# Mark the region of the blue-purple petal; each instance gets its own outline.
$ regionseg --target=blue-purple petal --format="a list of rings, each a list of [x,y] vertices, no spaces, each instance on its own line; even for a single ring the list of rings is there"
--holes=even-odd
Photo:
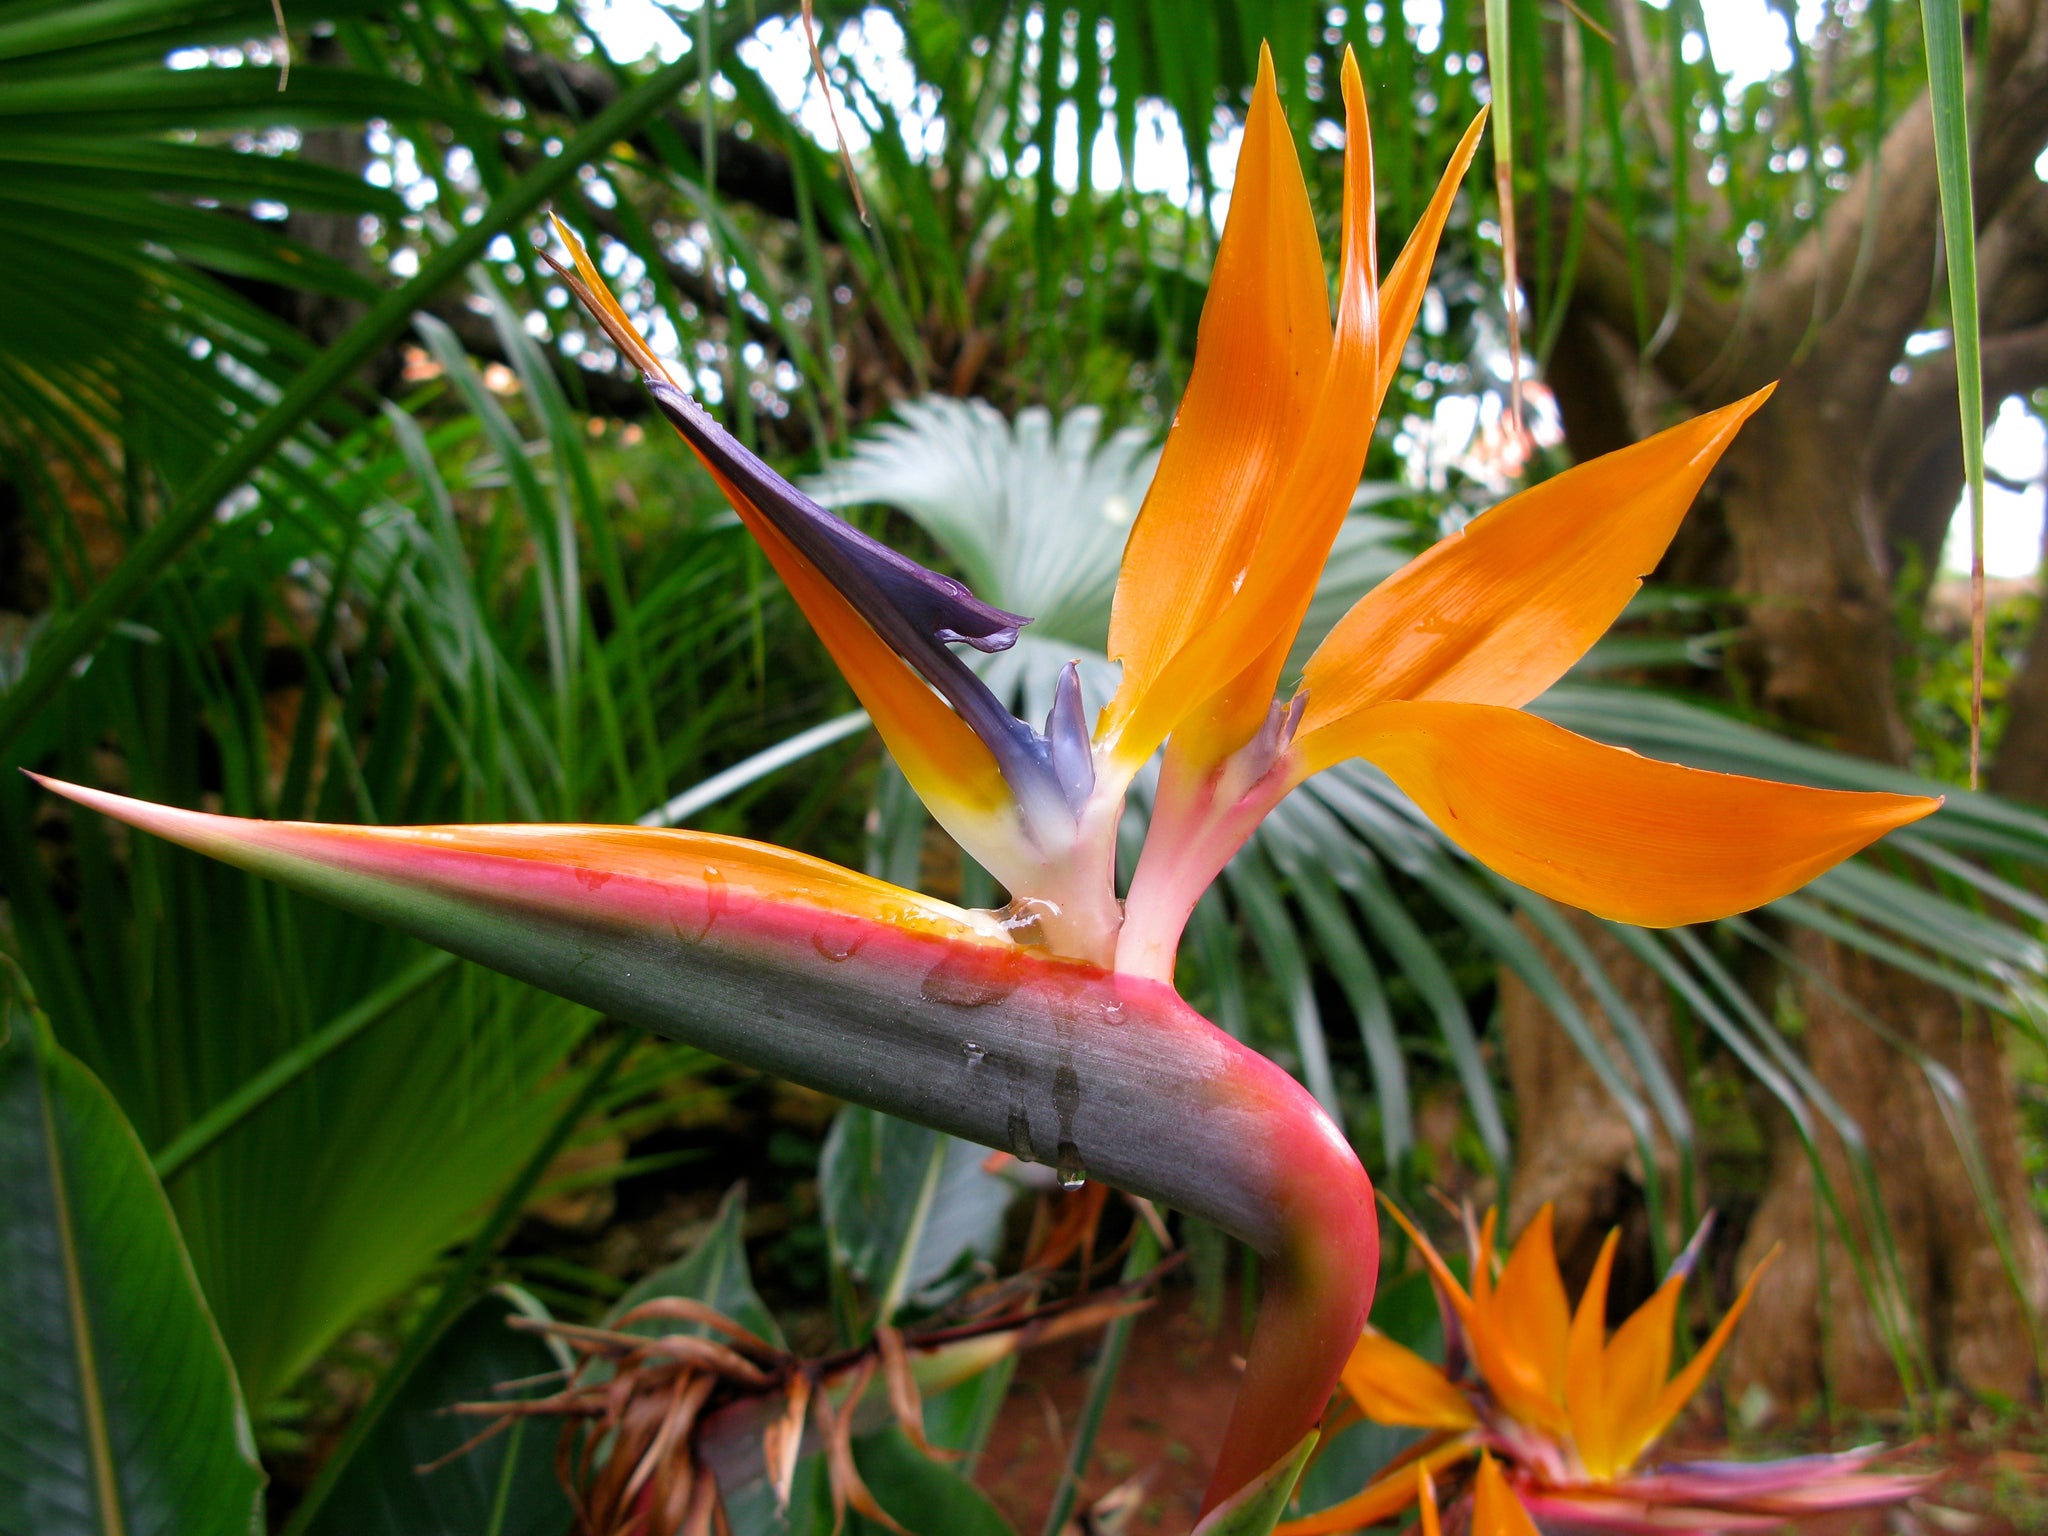
[[[962,583],[929,570],[866,535],[803,494],[738,441],[684,391],[651,376],[645,381],[661,410],[685,437],[815,568],[853,606],[884,641],[946,699],[989,748],[1011,789],[1030,815],[1073,808],[1055,773],[1047,740],[1011,714],[948,645],[957,641],[989,653],[1009,648],[1028,619],[982,602]]]
[[[1053,772],[1070,806],[1078,812],[1093,792],[1095,779],[1092,747],[1081,690],[1078,663],[1069,661],[1060,674],[1045,731]]]

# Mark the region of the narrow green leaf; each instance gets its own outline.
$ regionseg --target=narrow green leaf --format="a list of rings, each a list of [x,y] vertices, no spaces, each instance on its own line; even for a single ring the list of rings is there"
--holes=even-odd
[[[427,261],[414,281],[388,294],[331,348],[321,353],[269,410],[189,483],[174,504],[60,628],[36,646],[24,675],[0,699],[0,750],[5,750],[62,684],[76,661],[90,652],[208,526],[220,500],[250,476],[385,344],[419,307],[477,260],[495,237],[528,216],[574,178],[581,166],[598,158],[669,102],[698,66],[687,54],[621,96],[552,158],[546,160]]]
[[[822,1211],[837,1261],[855,1278],[875,1290],[878,1320],[887,1320],[904,1302],[926,1307],[938,1300],[948,1276],[963,1275],[973,1259],[992,1259],[1001,1241],[1004,1215],[1016,1190],[1008,1181],[982,1171],[987,1153],[969,1143],[862,1107],[848,1106],[837,1115],[819,1160],[819,1189]]]
[[[415,1326],[399,1356],[380,1381],[375,1396],[359,1411],[284,1529],[287,1536],[305,1536],[348,1469],[442,1335],[468,1304],[480,1273],[527,1204],[530,1195],[573,1131],[601,1096],[636,1041],[624,1033],[588,1071],[579,1093],[567,1104],[548,1136],[537,1146],[452,1269],[432,1307]]]
[[[0,1531],[47,1536],[224,1536],[260,1530],[262,1474],[229,1358],[199,1290],[174,1219],[139,1141],[104,1086],[57,1044],[12,964],[0,964],[0,1268]]]
[[[1980,768],[1984,653],[1984,434],[1979,303],[1966,84],[1967,65],[1961,0],[1924,0],[1922,14],[1944,239],[1948,268],[1952,334],[1957,368],[1963,454],[1971,511],[1972,680],[1969,767],[1970,787],[1977,788]]]
[[[982,1493],[956,1471],[916,1450],[902,1430],[894,1427],[854,1441],[855,1465],[883,1508],[915,1536],[1014,1536],[1014,1528]],[[863,1529],[874,1532],[880,1529],[863,1520]]]
[[[187,1127],[152,1159],[158,1178],[168,1181],[270,1100],[454,965],[454,957],[443,952],[428,955],[370,996],[332,1019],[299,1045],[287,1051]]]

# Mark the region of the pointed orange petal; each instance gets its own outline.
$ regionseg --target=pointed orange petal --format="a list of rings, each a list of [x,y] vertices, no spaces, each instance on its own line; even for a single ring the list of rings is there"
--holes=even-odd
[[[1406,343],[1426,291],[1434,256],[1465,173],[1479,143],[1487,112],[1482,108],[1453,155],[1426,210],[1378,292],[1377,368],[1371,410],[1349,428],[1369,439],[1389,385],[1397,373]],[[1177,728],[1176,739],[1184,743],[1197,726],[1203,739],[1188,744],[1196,757],[1206,765],[1250,737],[1262,721],[1302,616],[1298,611],[1290,621],[1274,623],[1274,635],[1264,652],[1211,703]],[[1371,140],[1361,89],[1347,97],[1347,239],[1360,260],[1376,262],[1376,237],[1370,220],[1363,217],[1371,208]]]
[[[1417,1494],[1423,1536],[1441,1536],[1441,1517],[1435,1493],[1434,1481],[1426,1467],[1418,1465],[1416,1469]]]
[[[1418,1475],[1428,1475],[1471,1455],[1476,1448],[1471,1438],[1460,1436],[1410,1461],[1402,1461],[1356,1495],[1334,1506],[1275,1526],[1273,1536],[1330,1536],[1380,1524],[1416,1501],[1419,1487]]]
[[[1380,1423],[1427,1428],[1466,1429],[1477,1423],[1473,1408],[1461,1392],[1436,1366],[1377,1331],[1368,1329],[1355,1346],[1342,1372],[1342,1384],[1366,1416]]]
[[[1561,1406],[1552,1400],[1542,1369],[1530,1352],[1531,1341],[1517,1329],[1518,1318],[1503,1315],[1494,1274],[1499,1211],[1490,1207],[1479,1228],[1473,1260],[1472,1285],[1472,1315],[1469,1332],[1473,1361],[1504,1412],[1526,1424],[1549,1432],[1561,1432],[1567,1428]]]
[[[1743,421],[1768,398],[1768,387],[1742,401],[1571,469],[1510,499],[1443,540],[1360,600],[1324,641],[1303,672],[1308,701],[1301,729],[1306,733],[1381,700],[1437,699],[1520,706],[1558,680],[1614,621],[1661,556],[1705,478]]]
[[[1471,1536],[1539,1536],[1537,1527],[1508,1484],[1498,1463],[1488,1454],[1483,1453],[1476,1481]]]
[[[1249,624],[1248,643],[1217,652],[1209,678],[1178,670],[1162,689],[1166,702],[1185,710],[1187,693],[1206,689],[1215,695],[1174,727],[1177,747],[1206,768],[1247,742],[1266,722],[1284,661],[1362,472],[1386,382],[1380,377],[1373,151],[1362,78],[1354,56],[1347,50],[1341,73],[1346,129],[1342,256],[1336,342],[1312,410],[1304,413],[1305,432],[1279,496],[1271,504],[1281,515],[1263,519],[1255,559],[1262,569],[1278,563],[1295,569],[1293,581],[1271,585],[1264,602],[1242,594],[1259,612],[1241,611],[1235,620]]]
[[[1503,1270],[1492,1299],[1493,1321],[1502,1336],[1513,1341],[1516,1357],[1525,1363],[1531,1388],[1561,1405],[1564,1401],[1567,1341],[1570,1324],[1569,1307],[1554,1253],[1554,1208],[1547,1203],[1524,1230]]]
[[[1012,796],[990,751],[975,733],[869,625],[852,606],[746,497],[714,469],[713,473],[860,700],[914,791],[953,835],[992,868],[1002,861]]]
[[[1012,798],[992,754],[967,725],[867,623],[854,608],[720,469],[679,432],[757,540],[865,707],[915,792],[948,831],[1001,877],[1016,837],[1007,812]],[[673,383],[675,379],[630,321],[574,231],[551,215],[555,232],[571,253],[573,270],[556,269],[612,340],[644,372]]]
[[[1259,526],[1306,432],[1330,348],[1329,305],[1320,245],[1298,159],[1277,93],[1271,57],[1264,49],[1241,145],[1231,203],[1200,325],[1194,366],[1152,484],[1126,546],[1111,622],[1108,654],[1123,661],[1123,683],[1105,718],[1122,715],[1154,682],[1173,655],[1229,600],[1251,557]]]
[[[1467,130],[1448,165],[1429,204],[1379,290],[1379,390],[1382,397],[1397,372],[1411,330],[1426,293],[1434,256],[1463,178],[1476,151],[1488,113],[1483,107]]]
[[[1183,630],[1188,640],[1138,689],[1127,684],[1101,722],[1098,735],[1113,742],[1118,760],[1134,768],[1169,734],[1189,722],[1202,761],[1212,761],[1245,742],[1266,718],[1278,672],[1362,473],[1379,397],[1378,315],[1370,133],[1357,63],[1348,53],[1342,76],[1347,128],[1343,257],[1335,344],[1320,378],[1294,455],[1270,502],[1282,515],[1265,519],[1248,564],[1237,567],[1227,605]],[[1190,718],[1212,705],[1199,724]]]
[[[1416,1246],[1439,1291],[1447,1297],[1460,1320],[1469,1326],[1473,1307],[1472,1300],[1433,1245],[1389,1197],[1382,1193],[1378,1202]]]
[[[1764,904],[1795,889],[1887,832],[1937,810],[1940,800],[1891,794],[1828,791],[1684,768],[1593,742],[1520,710],[1464,703],[1402,702],[1376,705],[1307,735],[1296,744],[1301,775],[1357,754],[1383,768],[1449,838],[1486,866],[1540,893],[1608,918],[1653,927],[1712,920]]]
[[[1605,1321],[1609,1284],[1619,1236],[1618,1228],[1608,1234],[1571,1323],[1567,1349],[1566,1402],[1574,1442],[1588,1473],[1597,1479],[1613,1475],[1604,1405]]]
[[[1778,1256],[1779,1249],[1773,1248],[1753,1270],[1733,1305],[1692,1360],[1659,1391],[1644,1413],[1627,1423],[1617,1424],[1616,1460],[1623,1466],[1631,1464],[1653,1444],[1702,1384],[1747,1306],[1760,1278]]]
[[[1613,1464],[1619,1469],[1629,1466],[1646,1442],[1641,1431],[1648,1424],[1665,1385],[1671,1357],[1678,1302],[1686,1276],[1682,1271],[1663,1282],[1655,1293],[1617,1329],[1605,1355],[1605,1411]]]

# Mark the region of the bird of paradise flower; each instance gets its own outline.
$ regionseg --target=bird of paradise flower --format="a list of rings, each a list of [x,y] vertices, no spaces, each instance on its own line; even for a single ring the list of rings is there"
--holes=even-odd
[[[1356,754],[1376,762],[1468,854],[1535,890],[1615,919],[1661,926],[1713,918],[1772,901],[1938,801],[1823,791],[1668,766],[1580,738],[1522,711],[1610,625],[1659,556],[1712,465],[1761,393],[1565,473],[1491,511],[1367,595],[1324,640],[1288,701],[1274,699],[1284,660],[1348,507],[1480,123],[1469,129],[1416,230],[1382,284],[1375,242],[1372,148],[1359,69],[1346,56],[1343,236],[1334,325],[1315,224],[1268,58],[1263,52],[1189,384],[1125,551],[1109,637],[1122,682],[1091,725],[1075,668],[1065,670],[1043,730],[1012,717],[951,648],[1003,649],[1026,622],[875,542],[805,497],[720,427],[648,348],[574,239],[565,275],[759,541],[934,817],[1010,891],[1007,913],[970,912],[786,849],[695,832],[594,826],[334,827],[209,816],[53,782],[50,788],[173,841],[312,893],[624,1019],[833,1094],[1125,1189],[1209,1220],[1268,1256],[1267,1283],[1242,1385],[1204,1503],[1209,1511],[1291,1460],[1314,1426],[1370,1308],[1379,1251],[1371,1186],[1343,1134],[1292,1078],[1191,1011],[1171,987],[1179,937],[1196,900],[1266,813],[1313,772]],[[1165,753],[1148,839],[1119,901],[1114,841],[1127,788],[1162,745]]]
[[[1924,1478],[1868,1471],[1875,1448],[1754,1463],[1706,1462],[1645,1466],[1643,1461],[1704,1382],[1771,1260],[1760,1263],[1697,1354],[1674,1374],[1670,1369],[1680,1293],[1697,1262],[1707,1229],[1704,1224],[1652,1296],[1609,1337],[1605,1325],[1618,1230],[1608,1234],[1575,1310],[1569,1308],[1553,1245],[1553,1207],[1541,1208],[1496,1274],[1496,1211],[1472,1230],[1468,1289],[1404,1214],[1387,1207],[1418,1248],[1437,1295],[1446,1334],[1442,1368],[1368,1327],[1341,1373],[1345,1395],[1364,1418],[1427,1431],[1357,1495],[1312,1515],[1280,1524],[1275,1536],[1322,1536],[1376,1525],[1419,1501],[1427,1536],[1436,1530],[1435,1478],[1472,1462],[1473,1532],[1528,1533],[1540,1527],[1639,1533],[1768,1530],[1803,1515],[1896,1502],[1921,1490]]]

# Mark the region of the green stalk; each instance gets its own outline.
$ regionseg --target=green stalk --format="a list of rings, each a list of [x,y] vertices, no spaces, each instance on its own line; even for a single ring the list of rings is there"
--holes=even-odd
[[[71,672],[210,525],[220,500],[249,478],[275,450],[304,425],[327,399],[398,334],[413,312],[481,257],[490,240],[535,212],[588,162],[596,159],[664,107],[698,67],[687,54],[621,96],[563,147],[563,151],[514,185],[476,224],[464,227],[408,284],[385,295],[357,324],[292,383],[275,405],[204,470],[62,627],[36,645],[28,670],[0,699],[0,752],[12,747],[37,711],[51,699]]]
[[[1961,0],[1926,0],[1922,10],[1944,240],[1948,265],[1952,336],[1956,360],[1963,454],[1971,508],[1971,594],[1972,674],[1968,784],[1975,790],[1980,776],[1985,633],[1983,408],[1977,271]]]
[[[1135,1318],[1128,1315],[1116,1319],[1106,1330],[1071,1448],[1043,1528],[1045,1536],[1060,1536],[1071,1514],[1109,1402],[1118,1378]],[[1123,1282],[1128,1283],[1146,1274],[1159,1257],[1158,1241],[1149,1224],[1139,1215],[1134,1217],[1133,1243],[1123,1271]]]
[[[1511,366],[1509,389],[1511,412],[1518,433],[1523,429],[1521,374],[1521,299],[1517,266],[1517,242],[1514,200],[1511,44],[1508,0],[1484,0],[1491,121],[1501,235],[1508,346]]]

